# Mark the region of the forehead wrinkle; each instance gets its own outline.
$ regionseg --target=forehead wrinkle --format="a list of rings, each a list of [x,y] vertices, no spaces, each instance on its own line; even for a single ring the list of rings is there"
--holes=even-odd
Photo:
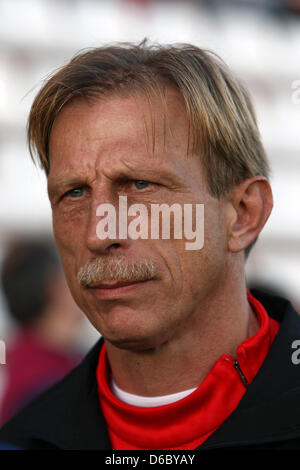
[[[94,178],[90,175],[86,175],[88,174],[81,172],[73,172],[56,175],[49,175],[48,180],[48,190],[53,193],[61,187],[68,186],[73,186],[92,182]]]
[[[122,162],[129,171],[128,172],[120,172],[120,176],[126,176],[130,175],[135,176],[142,171],[144,176],[147,178],[155,178],[159,175],[165,183],[172,185],[179,185],[183,183],[182,175],[176,171],[176,162],[173,161],[173,165],[165,167],[163,162],[157,167],[151,163],[145,166],[144,162],[138,161],[137,162],[129,160],[124,159]]]

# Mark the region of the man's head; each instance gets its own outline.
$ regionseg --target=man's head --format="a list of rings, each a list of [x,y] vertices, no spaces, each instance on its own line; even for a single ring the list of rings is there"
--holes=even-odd
[[[54,247],[49,242],[38,240],[18,240],[9,245],[4,258],[1,270],[1,280],[9,311],[14,321],[22,326],[26,326],[31,324],[38,320],[46,312],[49,301],[49,284],[54,277],[57,276],[61,269],[61,264]]]
[[[139,46],[128,44],[92,49],[78,54],[66,65],[59,70],[46,82],[36,98],[32,107],[28,124],[28,136],[31,153],[37,150],[42,167],[48,173],[50,168],[49,147],[49,140],[54,120],[66,104],[79,99],[94,100],[113,95],[129,95],[135,92],[142,92],[150,101],[154,94],[159,96],[163,102],[164,90],[168,87],[175,88],[183,98],[189,124],[189,152],[197,154],[204,166],[207,182],[212,195],[218,197],[224,194],[234,186],[249,177],[260,175],[268,177],[269,167],[261,141],[252,104],[247,91],[232,74],[223,62],[214,54],[191,45],[157,46],[149,46],[144,42]]]
[[[52,346],[68,347],[73,344],[80,326],[82,315],[73,300],[68,289],[57,250],[53,242],[42,238],[23,238],[13,240],[7,247],[1,268],[1,282],[9,314],[19,328],[33,329],[37,335],[41,335],[42,339],[49,342],[50,338]]]
[[[53,210],[54,231],[62,256],[69,284],[75,299],[104,337],[124,347],[142,344],[151,347],[164,341],[209,302],[237,276],[243,253],[255,240],[271,211],[272,199],[268,181],[268,166],[248,95],[220,60],[213,55],[193,46],[149,47],[144,43],[139,46],[125,45],[95,49],[78,55],[45,84],[34,102],[29,119],[28,133],[31,150],[36,148],[42,165],[48,175],[49,194]],[[132,204],[204,204],[205,210],[204,248],[198,252],[186,252],[183,240],[135,240],[129,239],[99,240],[96,233],[98,205],[102,203],[116,204],[119,195],[125,195]],[[110,289],[108,285],[113,280],[132,281],[133,277],[139,284]],[[87,271],[92,273],[90,285],[78,284],[78,272],[86,278]],[[105,267],[99,270],[95,265],[100,261]]]

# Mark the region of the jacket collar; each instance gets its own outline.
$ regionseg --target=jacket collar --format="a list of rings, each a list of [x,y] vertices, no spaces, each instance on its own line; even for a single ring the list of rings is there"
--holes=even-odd
[[[270,296],[254,290],[253,295],[263,304],[270,316],[281,322],[281,326],[276,336],[269,352],[259,371],[235,410],[217,431],[213,434],[202,444],[201,449],[208,449],[252,445],[286,440],[300,437],[300,409],[299,405],[300,393],[300,365],[293,364],[292,359],[293,350],[292,346],[293,340],[300,340],[300,318],[289,302],[282,298]]]
[[[99,355],[103,342],[102,337],[90,351],[81,364],[50,390],[43,395],[39,399],[26,409],[30,420],[32,406],[34,415],[33,424],[29,428],[29,435],[32,440],[47,442],[51,446],[66,450],[89,450],[102,449],[107,450],[111,449],[110,441],[106,429],[106,423],[100,407],[97,391],[97,386],[95,373]]]

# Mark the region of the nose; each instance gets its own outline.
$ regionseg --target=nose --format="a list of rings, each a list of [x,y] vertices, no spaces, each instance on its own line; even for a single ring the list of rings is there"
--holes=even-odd
[[[119,211],[117,198],[107,192],[104,195],[103,191],[101,194],[95,195],[92,199],[90,206],[89,213],[86,236],[86,245],[89,251],[94,254],[103,254],[118,249],[126,248],[128,245],[128,239],[120,238],[118,232],[118,217]]]

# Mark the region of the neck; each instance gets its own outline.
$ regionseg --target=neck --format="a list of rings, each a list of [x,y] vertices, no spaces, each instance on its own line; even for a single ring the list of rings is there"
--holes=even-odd
[[[237,346],[248,337],[252,336],[258,331],[259,327],[255,314],[247,300],[245,281],[242,276],[235,280],[234,288],[223,288],[207,297],[199,308],[190,317],[190,321],[167,341],[152,349],[135,351],[120,349],[106,341],[107,354],[113,377],[117,385],[126,392],[144,396],[160,396],[179,392],[199,386],[213,365],[223,353],[229,354],[235,357]],[[240,284],[237,290],[236,283]]]

